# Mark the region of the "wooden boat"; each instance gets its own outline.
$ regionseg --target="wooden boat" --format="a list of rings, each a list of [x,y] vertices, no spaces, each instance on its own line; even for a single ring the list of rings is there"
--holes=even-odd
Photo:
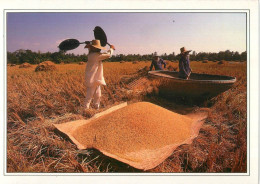
[[[236,82],[236,78],[234,77],[219,75],[214,75],[194,73],[191,74],[189,79],[183,79],[178,77],[178,72],[174,71],[168,71],[159,70],[155,71],[148,71],[148,75],[150,78],[155,80],[159,90],[160,94],[169,98],[174,97],[180,97],[178,96],[193,98],[204,99],[208,99],[213,97],[231,88],[234,83]]]

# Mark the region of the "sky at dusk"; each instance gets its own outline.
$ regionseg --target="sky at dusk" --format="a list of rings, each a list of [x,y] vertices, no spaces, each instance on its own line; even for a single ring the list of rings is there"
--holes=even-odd
[[[190,50],[198,52],[216,52],[228,50],[242,52],[246,51],[246,13],[174,13],[96,13],[68,13],[34,12],[28,13],[24,12],[20,13],[12,12],[8,12],[6,21],[7,31],[7,51],[13,52],[19,49],[29,49],[33,51],[50,52],[57,52],[59,43],[64,40],[70,38],[78,39],[80,42],[94,40],[93,30],[95,26],[101,26],[106,33],[107,37],[109,43],[115,45],[116,49],[115,54],[150,54],[156,51],[159,54],[170,53],[174,52],[178,54],[183,46]],[[83,54],[88,52],[82,44],[77,48],[67,53]]]

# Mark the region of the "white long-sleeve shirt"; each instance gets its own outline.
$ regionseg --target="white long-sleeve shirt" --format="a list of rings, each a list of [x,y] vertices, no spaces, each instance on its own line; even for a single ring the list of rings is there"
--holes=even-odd
[[[103,74],[103,66],[102,61],[106,59],[111,57],[113,53],[113,49],[110,48],[106,53],[96,53],[96,52],[88,54],[88,61],[86,67],[85,74],[85,78],[86,86],[89,87],[100,85],[106,85]]]

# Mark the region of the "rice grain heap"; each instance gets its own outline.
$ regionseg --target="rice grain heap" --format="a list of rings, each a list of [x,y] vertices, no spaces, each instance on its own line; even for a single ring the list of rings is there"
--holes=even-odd
[[[79,149],[96,148],[106,155],[126,163],[136,168],[145,170],[154,168],[166,159],[180,144],[191,143],[192,139],[197,136],[200,127],[202,123],[197,121],[193,121],[190,117],[175,113],[156,105],[146,102],[139,102],[120,108],[119,109],[93,119],[89,121],[85,120],[76,121],[57,125],[55,125],[58,129],[68,135],[71,139],[78,147]],[[63,126],[67,127],[63,130]]]

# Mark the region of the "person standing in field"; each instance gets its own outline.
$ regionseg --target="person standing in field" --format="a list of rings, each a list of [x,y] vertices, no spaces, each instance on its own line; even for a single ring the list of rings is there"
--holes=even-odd
[[[191,52],[191,50],[186,50],[185,47],[181,47],[183,48],[180,48],[181,53],[181,57],[179,61],[179,77],[185,79],[189,79],[191,72],[192,71],[190,67],[189,52]]]
[[[88,59],[85,72],[85,82],[87,89],[85,101],[84,106],[85,110],[89,109],[90,108],[90,104],[93,97],[94,108],[99,109],[101,97],[101,85],[106,85],[103,74],[103,66],[102,61],[106,59],[111,57],[115,48],[112,44],[109,50],[105,53],[101,53],[101,50],[105,50],[105,47],[101,47],[100,40],[92,40],[91,44],[88,44],[84,47],[89,49]]]
[[[154,66],[155,70],[163,70],[162,66],[163,64],[165,69],[166,67],[166,63],[163,59],[156,55],[155,55],[153,60],[152,61],[150,68],[150,72],[153,68]]]

